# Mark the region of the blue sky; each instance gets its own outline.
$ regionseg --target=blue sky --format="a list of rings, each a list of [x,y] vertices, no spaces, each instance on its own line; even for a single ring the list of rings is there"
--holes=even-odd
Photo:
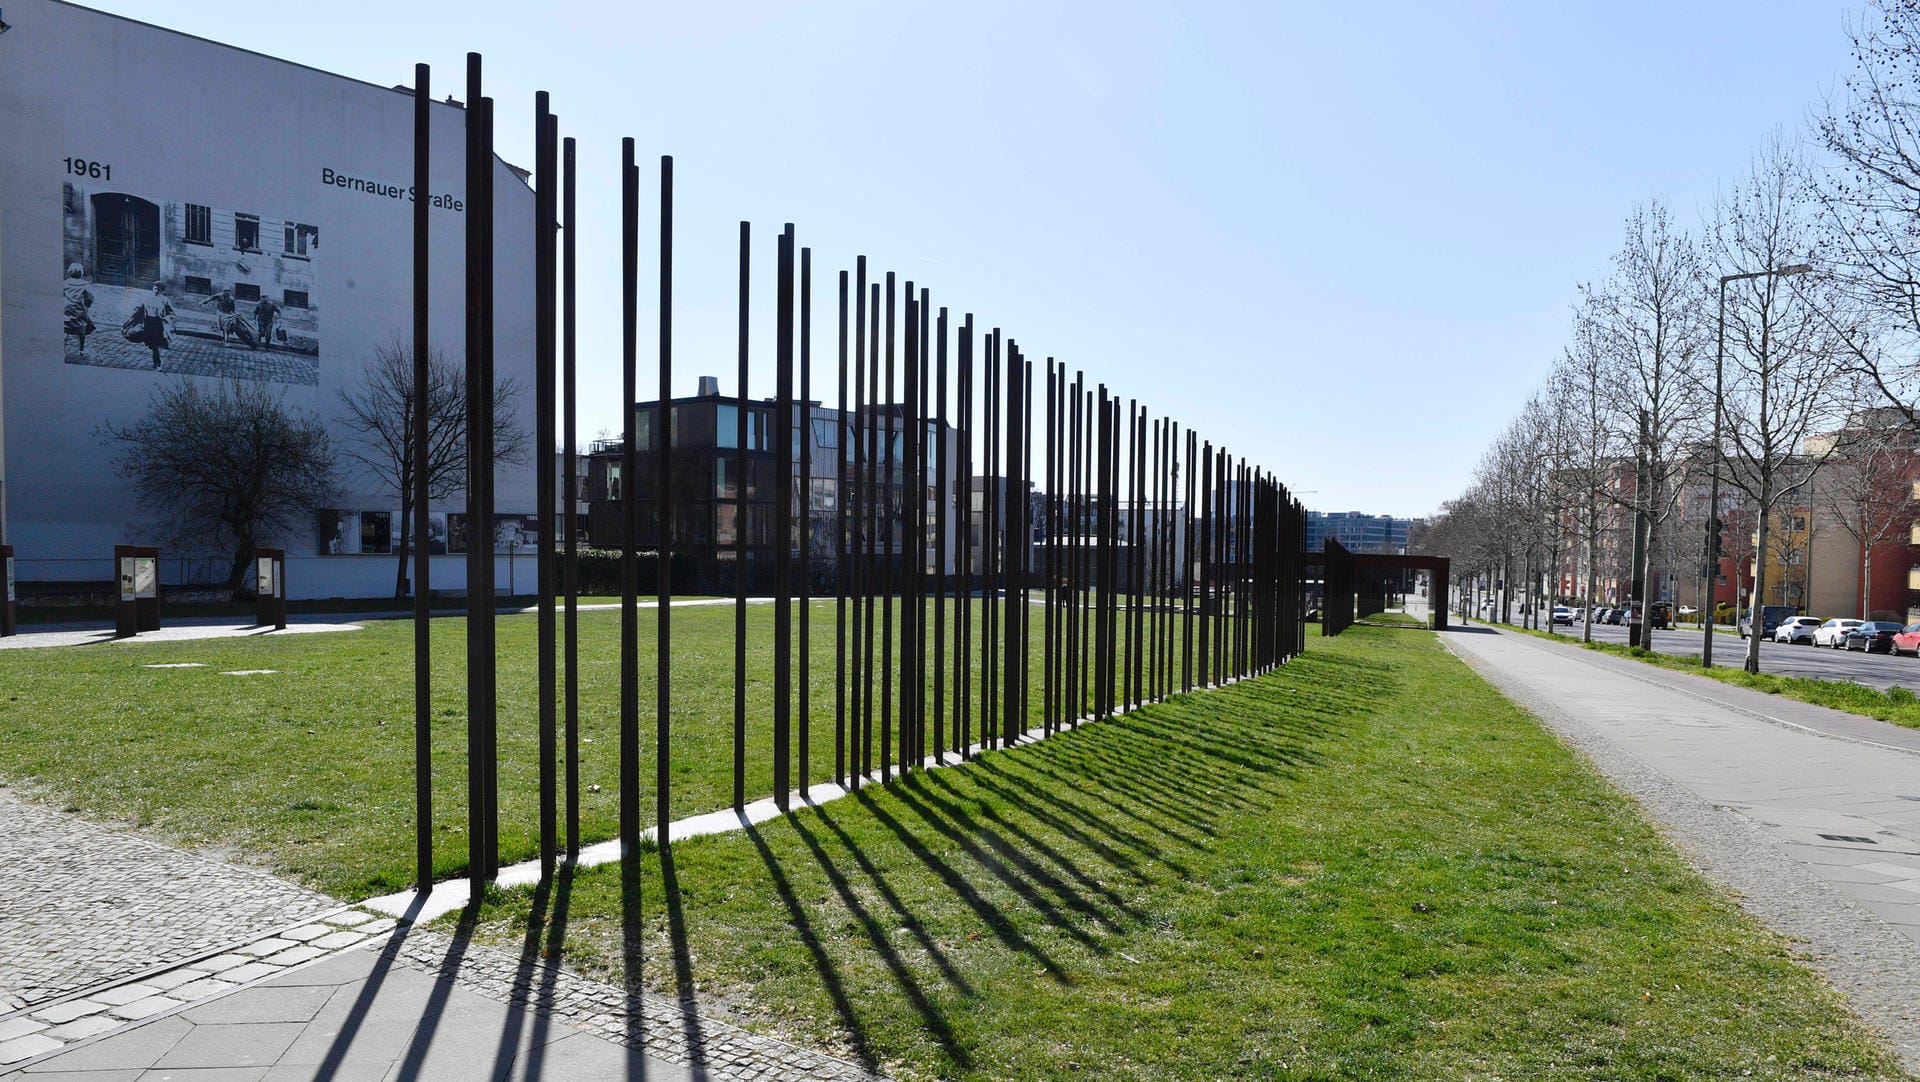
[[[905,3],[549,4],[200,1],[191,5],[116,0],[89,5],[382,84],[410,82],[414,61],[431,62],[440,92],[459,85],[466,50],[485,53],[504,157],[530,167],[532,92],[545,88],[581,149],[583,432],[618,428],[618,155],[621,136],[637,138],[651,207],[655,157],[676,158],[676,385],[685,394],[707,373],[732,390],[737,222],[755,222],[757,267],[770,302],[774,235],[789,220],[816,253],[816,357],[832,357],[831,274],[862,253],[933,290],[934,301],[1006,329],[1036,361],[1053,355],[1271,468],[1314,508],[1424,515],[1465,485],[1475,460],[1559,355],[1575,283],[1601,274],[1634,202],[1661,196],[1690,224],[1774,127],[1797,131],[1851,64],[1843,27],[1860,6],[1833,1],[1669,3]],[[755,394],[771,388],[772,349],[756,345]],[[643,343],[652,343],[652,280],[643,280]]]

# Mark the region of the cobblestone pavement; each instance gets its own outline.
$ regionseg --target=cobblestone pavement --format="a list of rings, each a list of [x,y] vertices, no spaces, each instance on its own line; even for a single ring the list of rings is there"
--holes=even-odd
[[[134,834],[27,804],[0,788],[0,1012],[28,1006],[242,941],[263,929],[282,925],[335,908],[338,902],[257,871],[232,866],[151,842]]]
[[[1920,1073],[1920,733],[1869,719],[1516,634],[1476,627],[1447,634],[1443,640],[1502,691],[1586,754],[1612,782],[1636,798],[1707,876],[1736,893],[1743,907],[1795,941],[1797,952],[1819,969],[1866,1022],[1887,1037],[1908,1070]]]
[[[767,1082],[778,1079],[871,1082],[877,1078],[858,1067],[772,1038],[757,1037],[658,996],[637,996],[501,952],[344,906],[302,926],[281,929],[226,952],[0,1017],[0,1074],[20,1072],[20,1077],[145,1079],[194,1077],[304,1079],[646,1078],[661,1082]]]
[[[672,1063],[699,1067],[698,1076],[719,1082],[800,1079],[824,1082],[868,1082],[879,1077],[856,1065],[773,1038],[754,1035],[702,1012],[699,1007],[652,995],[631,995],[618,988],[583,978],[546,962],[526,963],[508,953],[437,933],[417,930],[392,940],[387,950],[412,966],[447,977],[457,975],[460,985],[497,1002],[533,1007],[575,1028]]]

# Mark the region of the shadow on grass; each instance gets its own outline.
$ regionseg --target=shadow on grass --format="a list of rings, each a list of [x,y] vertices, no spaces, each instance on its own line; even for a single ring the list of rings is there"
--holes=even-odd
[[[789,923],[807,951],[822,985],[832,1000],[841,1029],[848,1039],[857,1062],[870,1070],[877,1069],[877,1060],[854,1008],[841,975],[779,860],[772,852],[758,828],[742,816],[742,828],[763,862],[769,880],[786,911]],[[895,955],[890,965],[911,996],[919,990],[909,974],[903,974]],[[869,931],[869,936],[884,954],[891,954],[883,938]],[[914,1000],[917,1007],[925,1004],[924,994]],[[931,1011],[931,1004],[926,1004],[924,1010]]]
[[[691,954],[676,867],[671,844],[662,844],[657,852],[661,871],[663,902],[668,919],[675,997],[681,1009],[687,1044],[691,1057],[690,1071],[695,1081],[708,1078],[703,1028],[696,999]],[[636,938],[634,925],[626,924],[627,935],[630,941]],[[640,908],[640,900],[636,895],[631,904],[636,911]]]

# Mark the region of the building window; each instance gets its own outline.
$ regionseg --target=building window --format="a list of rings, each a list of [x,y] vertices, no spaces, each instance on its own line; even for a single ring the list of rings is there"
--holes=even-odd
[[[211,210],[207,206],[192,204],[185,204],[185,242],[195,244],[212,245],[211,226]]]
[[[365,553],[391,553],[393,543],[391,525],[391,513],[384,511],[368,511],[360,513],[360,552]]]
[[[286,255],[298,258],[310,258],[312,249],[317,247],[317,227],[288,221],[284,227],[284,251]]]
[[[235,249],[244,252],[261,252],[260,241],[260,221],[256,214],[235,213]]]
[[[303,290],[290,290],[283,290],[283,306],[290,309],[306,309],[310,307],[308,292]]]
[[[317,550],[320,555],[345,555],[358,553],[361,534],[357,514],[350,512],[323,510],[318,513]]]
[[[187,294],[207,296],[212,294],[212,284],[210,278],[200,276],[186,275],[183,280],[183,289]]]
[[[236,283],[233,288],[234,297],[236,301],[247,302],[259,302],[261,295],[260,288],[257,284],[241,283]]]

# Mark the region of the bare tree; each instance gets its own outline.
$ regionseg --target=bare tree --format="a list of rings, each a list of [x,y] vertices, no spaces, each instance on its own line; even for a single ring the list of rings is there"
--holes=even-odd
[[[1613,401],[1609,413],[1633,441],[1634,483],[1616,488],[1646,533],[1630,577],[1647,587],[1665,522],[1678,508],[1683,487],[1678,483],[1710,417],[1711,400],[1701,376],[1710,338],[1704,317],[1704,264],[1693,238],[1675,228],[1664,204],[1656,200],[1633,211],[1626,221],[1624,246],[1613,258],[1613,272],[1603,284],[1583,289],[1582,306],[1593,348],[1607,365]],[[1651,597],[1628,599],[1640,603],[1641,642],[1648,642],[1652,630]]]
[[[120,445],[115,469],[133,484],[141,501],[160,521],[169,544],[233,546],[227,589],[236,594],[247,592],[248,571],[260,541],[281,537],[297,523],[304,524],[335,495],[335,456],[322,421],[288,411],[279,395],[256,381],[234,381],[209,385],[183,378],[154,392],[147,415],[128,425],[105,424],[102,432]]]
[[[1920,187],[1920,61],[1920,0],[1871,0],[1867,17],[1849,31],[1856,65],[1846,79],[1843,98],[1829,102],[1814,122],[1821,141],[1837,162],[1810,190],[1822,211],[1824,262],[1840,298],[1852,303],[1829,314],[1832,327],[1849,360],[1888,405],[1900,411],[1909,426],[1920,428]]]
[[[1812,259],[1815,226],[1804,199],[1808,177],[1797,148],[1777,134],[1756,158],[1750,175],[1716,200],[1710,235],[1711,252],[1723,275],[1752,275],[1727,285],[1726,479],[1750,499],[1757,521],[1756,552],[1769,553],[1769,527],[1776,512],[1804,497],[1799,487],[1811,483],[1824,459],[1805,455],[1807,439],[1835,422],[1838,403],[1833,391],[1844,357],[1844,343],[1830,315],[1837,303],[1831,280],[1821,274],[1780,274]],[[1767,561],[1756,560],[1749,610],[1756,633],[1764,625]],[[1759,672],[1759,637],[1749,636],[1746,668]]]
[[[412,347],[396,339],[377,349],[359,384],[340,393],[347,415],[342,421],[361,437],[346,453],[401,501],[401,527],[394,597],[406,596],[414,502],[413,450],[415,397]],[[427,483],[430,500],[444,500],[464,490],[467,470],[467,398],[465,369],[438,350],[430,356],[425,394]],[[496,382],[493,410],[494,457],[498,463],[519,464],[528,460],[530,440],[518,423],[515,403],[522,389],[510,378]]]

